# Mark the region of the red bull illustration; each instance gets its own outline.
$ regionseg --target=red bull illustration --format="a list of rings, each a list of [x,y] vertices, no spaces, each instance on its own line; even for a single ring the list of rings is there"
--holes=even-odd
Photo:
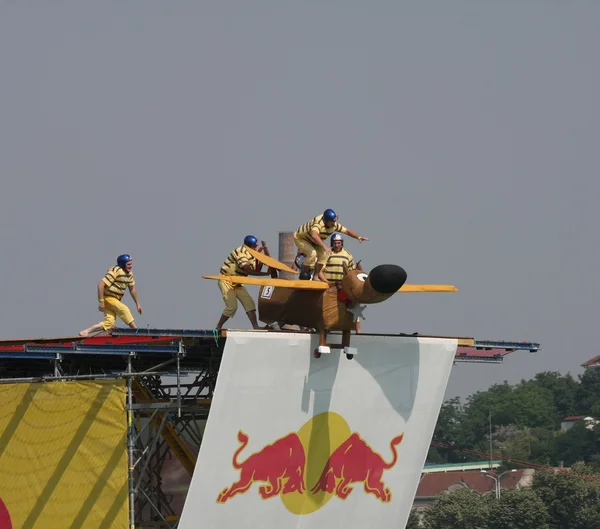
[[[383,503],[390,503],[393,494],[382,480],[384,472],[394,467],[398,461],[397,446],[403,441],[404,433],[394,437],[390,443],[392,458],[389,463],[378,453],[357,433],[352,433],[344,419],[336,413],[328,412],[313,417],[296,433],[290,433],[249,456],[245,461],[239,462],[238,458],[248,444],[248,435],[239,430],[238,440],[241,445],[234,454],[232,462],[235,469],[240,471],[240,479],[220,492],[216,502],[222,504],[239,494],[247,493],[255,482],[267,483],[258,488],[259,497],[265,500],[279,495],[288,510],[295,514],[307,514],[321,508],[334,496],[345,500],[352,491],[351,484],[363,483],[365,493],[373,495]],[[307,489],[307,483],[313,485]]]
[[[0,529],[12,529],[12,524],[10,516],[8,510],[2,500],[0,498]]]
[[[397,452],[395,447],[403,441],[403,433],[391,440],[390,447],[392,454],[392,459],[390,463],[386,462],[381,455],[374,451],[357,433],[353,433],[349,438],[332,453],[318,481],[311,490],[314,494],[322,491],[333,493],[344,501],[353,490],[349,485],[353,483],[364,483],[364,489],[367,494],[372,494],[385,503],[391,500],[391,491],[383,484],[382,477],[384,471],[393,468],[397,461]]]
[[[245,461],[239,462],[238,457],[248,444],[249,437],[240,430],[238,434],[238,440],[241,444],[233,456],[233,467],[240,471],[240,479],[230,487],[225,489],[218,495],[217,503],[224,503],[239,493],[243,493],[250,489],[253,483],[258,482],[268,483],[259,487],[259,493],[262,499],[266,499],[283,494],[296,492],[302,494],[306,489],[304,475],[306,460],[304,448],[297,434],[292,433],[280,439],[249,456]]]

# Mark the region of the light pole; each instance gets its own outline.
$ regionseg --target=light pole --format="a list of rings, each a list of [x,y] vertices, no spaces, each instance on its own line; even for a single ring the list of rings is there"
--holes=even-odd
[[[500,499],[500,491],[501,489],[500,484],[500,480],[504,474],[509,473],[516,472],[516,469],[512,469],[507,471],[506,471],[501,474],[498,476],[485,470],[480,470],[481,474],[486,476],[494,480],[495,482],[495,491],[496,499]]]

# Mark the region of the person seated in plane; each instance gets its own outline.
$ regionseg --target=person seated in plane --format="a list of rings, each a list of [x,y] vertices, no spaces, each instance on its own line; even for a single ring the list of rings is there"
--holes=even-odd
[[[341,282],[344,274],[344,263],[347,267],[349,271],[355,269],[353,257],[344,247],[343,237],[338,233],[334,233],[331,237],[331,254],[329,254],[324,271],[324,275],[328,282],[332,283]]]
[[[340,285],[344,275],[344,266],[345,264],[348,270],[353,270],[356,268],[352,254],[345,249],[343,237],[338,233],[334,233],[331,237],[331,247],[332,251],[328,258],[324,271],[324,274],[328,282]],[[357,318],[355,329],[357,333],[360,333],[360,318]]]

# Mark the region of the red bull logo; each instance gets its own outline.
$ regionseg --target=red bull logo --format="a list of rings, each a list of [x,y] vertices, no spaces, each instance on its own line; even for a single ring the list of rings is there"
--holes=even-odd
[[[259,483],[258,496],[264,500],[278,496],[289,511],[295,514],[307,514],[322,508],[333,496],[345,501],[353,490],[353,485],[362,484],[365,494],[373,496],[383,503],[390,503],[393,494],[383,481],[383,473],[394,467],[398,460],[397,446],[403,441],[404,433],[394,437],[389,443],[391,454],[389,461],[376,451],[356,432],[352,432],[344,419],[336,413],[326,412],[311,419],[297,432],[289,434],[262,448],[240,461],[241,454],[248,447],[249,436],[241,430],[237,435],[240,445],[233,455],[233,468],[239,471],[239,479],[221,491],[217,498],[217,503],[223,504],[240,494],[248,492],[255,483]]]
[[[392,468],[397,463],[397,456],[396,445],[400,444],[403,438],[403,433],[391,440],[390,447],[392,454],[392,460],[388,463],[363,440],[357,433],[353,433],[345,442],[336,449],[330,457],[318,481],[310,491],[314,493],[322,491],[333,493],[338,497],[345,500],[353,489],[348,486],[352,483],[363,483],[365,492],[373,495],[383,502],[389,502],[391,498],[391,492],[384,484],[382,480],[383,472]]]
[[[304,475],[306,459],[304,449],[297,434],[292,433],[265,447],[260,451],[251,455],[243,463],[237,462],[240,454],[248,444],[248,436],[241,431],[238,434],[238,441],[242,444],[235,453],[233,459],[233,465],[236,470],[240,470],[240,479],[230,487],[223,490],[218,496],[217,503],[224,503],[236,495],[248,491],[254,482],[262,482],[266,484],[259,487],[259,493],[263,500],[277,495],[295,492],[303,493],[306,489],[304,481]]]
[[[8,510],[2,500],[0,498],[0,529],[12,529],[12,525],[10,517]]]

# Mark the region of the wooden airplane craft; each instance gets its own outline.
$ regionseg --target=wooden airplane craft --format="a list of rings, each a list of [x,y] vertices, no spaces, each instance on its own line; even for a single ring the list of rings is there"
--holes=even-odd
[[[270,268],[271,277],[219,276],[201,276],[206,279],[228,281],[239,284],[257,285],[261,287],[258,298],[258,312],[260,321],[270,325],[296,325],[320,330],[319,347],[313,352],[316,359],[323,353],[330,353],[331,348],[343,348],[345,354],[350,360],[357,352],[356,348],[350,346],[351,331],[355,328],[355,323],[362,314],[367,305],[383,302],[398,292],[455,292],[459,289],[452,285],[418,284],[406,284],[407,272],[398,265],[388,264],[378,265],[367,274],[359,263],[355,270],[350,270],[344,265],[344,276],[340,283],[330,284],[319,281],[294,279],[290,280],[277,277],[277,271],[290,271],[289,267],[271,257],[266,258],[260,252],[252,252],[256,259]],[[327,333],[331,330],[342,330],[342,345],[327,344]]]

